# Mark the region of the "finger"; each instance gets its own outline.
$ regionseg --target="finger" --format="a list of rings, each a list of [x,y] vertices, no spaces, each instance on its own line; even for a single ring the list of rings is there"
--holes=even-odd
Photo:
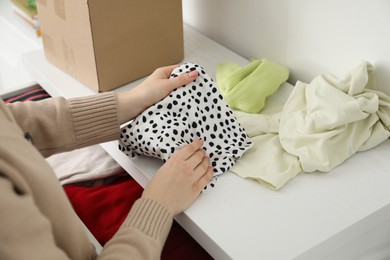
[[[164,75],[167,76],[164,78],[169,78],[169,77],[174,69],[178,67],[178,65],[170,65],[168,66],[167,66],[159,68]]]
[[[186,160],[188,164],[189,168],[190,167],[194,172],[198,166],[206,159],[207,161],[207,159],[205,156],[205,151],[202,149],[198,149]]]
[[[159,79],[165,79],[159,84],[168,92],[170,92],[174,90],[179,87],[186,85],[191,82],[195,80],[199,73],[195,70],[190,71],[187,73],[182,73],[175,77],[170,78],[170,76],[175,68],[178,68],[178,65],[171,65],[169,66],[161,67],[155,70],[155,71],[151,76],[152,78]],[[167,79],[169,80],[164,80]]]
[[[177,77],[169,78],[169,80],[168,81],[164,81],[164,83],[166,90],[170,92],[179,87],[185,86],[186,85],[195,80],[198,75],[198,71],[194,70],[187,73],[183,73],[178,75]]]
[[[197,75],[198,77],[198,72],[195,70],[193,70],[187,73],[184,73],[180,74],[176,77],[175,78],[171,78],[172,81],[175,81],[175,84],[179,86],[185,85],[191,82],[196,79]]]
[[[188,160],[197,150],[201,149],[201,148],[203,144],[203,140],[199,139],[198,139],[189,144],[186,145],[180,150],[176,153],[175,154],[176,157],[178,157],[183,160]]]
[[[210,166],[210,159],[208,157],[204,156],[201,161],[194,169],[194,176],[197,180],[201,178],[207,171]]]
[[[210,165],[207,169],[207,170],[199,179],[198,184],[200,189],[202,189],[209,184],[209,183],[214,175],[214,172],[212,167]]]
[[[148,78],[159,79],[169,79],[170,76],[173,70],[179,66],[177,65],[168,65],[170,66],[161,67],[157,68]]]

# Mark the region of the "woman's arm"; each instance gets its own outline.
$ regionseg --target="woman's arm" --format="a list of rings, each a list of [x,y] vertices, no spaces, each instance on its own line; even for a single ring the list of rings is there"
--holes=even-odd
[[[135,117],[148,107],[156,103],[165,97],[173,90],[194,80],[197,75],[196,71],[188,73],[172,79],[168,78],[173,69],[178,66],[174,65],[156,69],[149,77],[136,87],[128,91],[117,94],[110,92],[95,95],[87,97],[75,98],[67,100],[61,97],[52,98],[36,102],[19,102],[6,105],[11,111],[17,123],[22,129],[26,133],[30,135],[35,146],[46,157],[56,153],[83,147],[116,139],[119,137],[119,126]]]
[[[161,67],[154,71],[149,77],[136,87],[126,92],[118,94],[118,119],[121,124],[133,119],[146,109],[166,97],[170,92],[179,87],[187,84],[196,79],[198,75],[197,71],[192,71],[188,73],[182,74],[174,78],[169,78],[171,72],[178,66],[174,65],[173,66]]]
[[[129,214],[119,230],[105,246],[102,251],[98,259],[122,259],[126,258],[137,259],[157,259],[159,258],[173,221],[173,216],[179,214],[189,207],[212,178],[213,172],[209,159],[202,148],[203,141],[196,140],[175,153],[157,172],[143,192],[142,196],[133,206]]]
[[[35,147],[45,156],[49,156],[55,153],[66,151],[94,144],[116,139],[119,133],[119,124],[117,116],[117,103],[115,93],[105,93],[92,96],[66,100],[61,97],[52,98],[34,102],[19,102],[6,105],[11,111],[16,122],[23,132],[28,133]]]

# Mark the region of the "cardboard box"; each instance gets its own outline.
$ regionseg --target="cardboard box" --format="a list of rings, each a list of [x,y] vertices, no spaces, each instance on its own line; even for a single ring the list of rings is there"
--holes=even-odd
[[[182,8],[181,0],[41,0],[37,0],[38,14],[41,25],[44,50],[47,60],[73,76],[86,85],[99,92],[108,91],[149,74],[159,67],[178,63],[183,60],[184,54]]]

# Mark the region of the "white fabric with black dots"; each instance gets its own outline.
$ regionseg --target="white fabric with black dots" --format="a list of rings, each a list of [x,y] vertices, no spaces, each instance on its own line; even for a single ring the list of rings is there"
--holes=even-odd
[[[131,158],[140,155],[156,157],[161,159],[165,162],[175,151],[197,139],[202,139],[204,143],[203,148],[209,157],[216,176],[226,172],[253,144],[234,116],[231,110],[214,84],[212,79],[201,66],[191,63],[185,63],[173,71],[170,77],[176,77],[182,73],[186,73],[192,70],[197,70],[199,75],[193,82],[173,91],[165,98],[146,110],[126,126],[122,128],[119,143],[119,149]]]

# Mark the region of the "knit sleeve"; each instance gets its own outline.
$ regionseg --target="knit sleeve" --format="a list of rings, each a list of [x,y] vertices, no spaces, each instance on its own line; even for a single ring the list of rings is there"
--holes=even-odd
[[[169,210],[161,204],[153,200],[145,198],[141,198],[134,203],[134,204],[126,219],[120,228],[114,236],[105,246],[100,254],[99,259],[160,259],[163,246],[166,240],[173,221],[173,217]]]
[[[44,156],[49,156],[55,153],[66,151],[116,139],[119,137],[119,124],[117,112],[117,102],[116,95],[111,92],[85,97],[70,99],[59,97],[47,99],[35,102],[20,102],[7,104],[20,128],[28,135],[35,146]]]
[[[77,147],[90,145],[111,140],[119,137],[119,124],[117,112],[117,103],[115,94],[111,92],[87,97],[68,100],[71,114],[73,128],[75,136],[75,143]]]

